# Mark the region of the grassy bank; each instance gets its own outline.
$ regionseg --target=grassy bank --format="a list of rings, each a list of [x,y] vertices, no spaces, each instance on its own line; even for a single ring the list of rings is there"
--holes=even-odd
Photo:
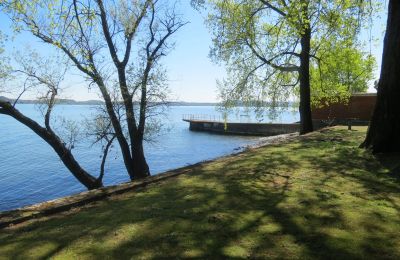
[[[399,157],[376,158],[357,147],[365,135],[365,128],[358,128],[354,131],[347,131],[342,127],[311,135],[283,145],[276,145],[255,149],[248,152],[195,167],[191,173],[149,186],[138,192],[127,193],[95,204],[90,207],[22,226],[0,231],[0,258],[81,258],[155,258],[162,257],[185,258],[344,258],[400,258],[400,184],[397,172],[389,170],[396,167]]]

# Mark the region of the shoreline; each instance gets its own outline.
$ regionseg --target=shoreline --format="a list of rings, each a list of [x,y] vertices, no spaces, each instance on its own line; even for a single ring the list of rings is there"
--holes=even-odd
[[[50,216],[59,213],[66,212],[75,208],[79,208],[103,199],[128,192],[134,192],[151,184],[153,184],[185,174],[188,174],[197,167],[226,158],[233,157],[257,148],[288,142],[300,137],[298,133],[286,134],[259,138],[255,144],[251,144],[241,147],[235,148],[232,153],[214,158],[209,160],[205,160],[186,166],[170,170],[147,178],[139,181],[126,182],[94,190],[77,193],[71,195],[26,206],[10,210],[0,211],[0,229],[9,227],[42,217]]]
[[[174,259],[198,258],[203,259],[268,259],[272,258],[303,259],[327,258],[350,259],[378,258],[384,256],[391,259],[400,259],[400,241],[399,232],[400,198],[397,166],[400,160],[398,154],[377,157],[358,146],[365,138],[367,127],[356,126],[350,132],[346,126],[338,126],[302,136],[291,141],[249,150],[236,156],[227,157],[194,168],[186,174],[154,184],[50,216],[43,217],[0,230],[0,255],[8,259],[46,258],[69,259],[95,259],[99,258],[122,259],[126,258],[143,259],[169,258]]]

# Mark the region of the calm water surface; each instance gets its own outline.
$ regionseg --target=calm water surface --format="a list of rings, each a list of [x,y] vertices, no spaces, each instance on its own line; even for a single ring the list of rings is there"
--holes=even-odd
[[[66,169],[51,147],[27,128],[11,118],[0,115],[0,211],[12,209],[84,191],[86,190]],[[215,116],[220,116],[213,106],[194,107],[186,106],[175,106],[170,108],[164,121],[165,129],[150,143],[145,143],[145,151],[152,174],[157,174],[172,169],[229,154],[233,152],[238,148],[258,142],[256,137],[228,136],[188,131],[188,123],[182,121],[182,114],[199,114]],[[91,141],[82,137],[73,150],[75,157],[87,171],[94,175],[98,174],[101,157],[101,146],[91,146]],[[130,180],[124,168],[118,149],[114,149],[111,153],[106,168],[105,185],[116,184]],[[78,121],[90,116],[94,111],[92,107],[86,106],[61,105],[55,108],[54,118],[60,116]],[[18,108],[27,115],[40,120],[40,113],[35,105],[20,105]],[[280,122],[293,122],[298,120],[298,113],[285,112],[275,121]],[[232,116],[232,121],[242,121],[243,115]]]

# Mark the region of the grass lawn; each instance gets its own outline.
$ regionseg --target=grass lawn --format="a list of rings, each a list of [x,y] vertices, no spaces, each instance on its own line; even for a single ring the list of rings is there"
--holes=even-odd
[[[340,259],[359,258],[400,259],[400,206],[399,155],[382,158],[377,158],[358,147],[365,135],[366,127],[356,127],[354,132],[339,127],[310,135],[286,144],[263,147],[195,167],[192,173],[149,186],[137,192],[126,193],[65,214],[0,231],[0,259],[13,259],[46,258],[73,259],[114,258],[121,259],[178,258],[233,259],[252,258],[301,258]]]

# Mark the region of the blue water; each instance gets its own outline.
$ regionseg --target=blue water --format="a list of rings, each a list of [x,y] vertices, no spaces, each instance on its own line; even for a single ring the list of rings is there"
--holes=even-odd
[[[0,211],[12,209],[85,191],[84,187],[70,174],[50,146],[37,136],[29,129],[10,117],[0,115]],[[188,123],[182,121],[182,114],[199,114],[220,117],[219,113],[211,106],[194,107],[186,106],[175,106],[169,108],[163,120],[165,128],[150,142],[145,144],[145,152],[152,174],[157,174],[172,169],[233,153],[237,148],[258,142],[258,137],[226,136],[188,131]],[[92,146],[91,141],[82,135],[73,152],[77,160],[88,171],[94,175],[98,175],[101,158],[101,145]],[[123,165],[118,149],[114,148],[111,152],[106,167],[106,174],[104,180],[105,185],[110,185],[130,181]],[[84,106],[59,105],[54,112],[54,118],[62,117],[80,122],[94,113],[93,107]],[[41,114],[35,105],[19,105],[18,109],[30,117],[37,119],[41,119]],[[298,113],[286,112],[274,121],[281,122],[293,122],[298,120]],[[241,114],[231,116],[233,121],[241,121]]]

